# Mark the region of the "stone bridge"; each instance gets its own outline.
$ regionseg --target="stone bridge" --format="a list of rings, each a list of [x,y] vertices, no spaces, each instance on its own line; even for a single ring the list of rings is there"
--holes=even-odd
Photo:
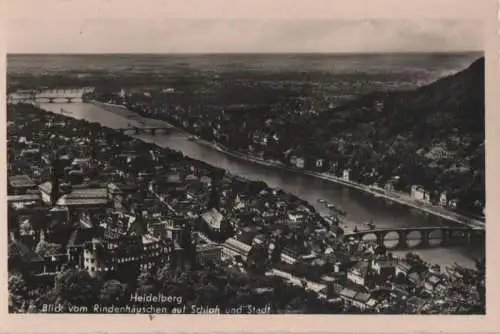
[[[92,92],[94,88],[85,88],[56,89],[40,90],[26,91],[18,93],[9,94],[8,98],[8,102],[20,102],[25,103],[29,102],[44,103],[62,103],[83,102],[83,95],[86,93]]]
[[[346,238],[352,237],[358,240],[372,241],[376,241],[378,245],[383,246],[389,249],[396,249],[401,250],[415,248],[446,247],[470,244],[484,242],[485,232],[484,228],[474,228],[461,226],[457,227],[445,226],[439,226],[437,227],[416,227],[394,228],[366,230],[345,234]]]
[[[150,134],[154,136],[154,135],[161,134],[169,134],[172,130],[174,128],[168,127],[134,127],[132,128],[121,128],[116,130],[120,132],[120,133],[125,134]]]

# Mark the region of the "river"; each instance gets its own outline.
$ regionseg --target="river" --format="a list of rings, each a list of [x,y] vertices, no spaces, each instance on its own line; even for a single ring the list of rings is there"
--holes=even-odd
[[[175,131],[166,135],[142,135],[136,136],[144,140],[155,143],[162,147],[166,147],[183,152],[187,156],[199,160],[226,170],[233,174],[253,180],[265,181],[270,187],[279,188],[294,194],[307,201],[323,214],[328,214],[328,209],[322,204],[318,203],[318,199],[323,199],[334,204],[347,213],[346,220],[350,228],[357,224],[361,227],[363,223],[371,219],[377,227],[404,227],[450,225],[455,224],[436,216],[381,198],[376,198],[363,192],[345,186],[298,173],[260,165],[229,156],[210,147],[197,142],[188,140],[189,135],[181,131]],[[161,121],[142,117],[130,111],[113,108],[113,112],[89,103],[48,103],[39,105],[46,110],[60,113],[62,107],[65,111],[64,115],[99,123],[110,128],[125,128],[131,125],[142,125],[149,126],[165,124]],[[419,254],[427,261],[444,265],[449,265],[455,262],[465,266],[473,266],[475,257],[482,255],[485,250],[481,247],[468,247],[440,248],[417,250]]]

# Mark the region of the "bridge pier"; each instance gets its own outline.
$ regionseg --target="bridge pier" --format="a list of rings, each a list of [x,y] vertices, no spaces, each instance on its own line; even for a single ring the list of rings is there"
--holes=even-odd
[[[384,241],[385,233],[383,232],[378,232],[377,231],[376,236],[377,245],[381,247],[385,247]]]
[[[398,231],[399,240],[397,245],[394,247],[397,249],[403,249],[408,247],[407,240],[407,236],[409,232],[404,230],[400,230],[402,231]]]
[[[476,244],[484,244],[485,240],[485,235],[484,231],[483,231],[474,230],[470,232],[471,238],[471,243]]]
[[[389,249],[404,249],[415,248],[438,247],[444,247],[458,245],[465,245],[473,243],[484,243],[484,230],[476,230],[469,228],[457,227],[440,226],[436,227],[393,228],[374,230],[369,230],[345,235],[347,237],[351,236],[358,240],[374,240],[378,246],[384,246]],[[368,239],[367,236],[373,236]]]
[[[419,245],[419,246],[423,248],[424,247],[428,247],[430,244],[430,234],[434,231],[430,230],[426,230],[428,231],[420,231],[421,237],[421,241]]]

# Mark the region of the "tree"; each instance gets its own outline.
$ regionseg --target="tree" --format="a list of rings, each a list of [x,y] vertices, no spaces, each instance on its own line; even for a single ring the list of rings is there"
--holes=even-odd
[[[220,233],[220,237],[221,241],[224,241],[229,238],[235,235],[235,231],[228,219],[224,219],[221,223]]]
[[[16,235],[16,237],[17,237],[19,233],[18,227],[18,222],[19,220],[18,215],[16,211],[9,202],[7,214],[8,214],[8,230],[9,232],[13,231]]]
[[[119,280],[109,280],[104,283],[100,291],[99,299],[102,304],[107,305],[122,305],[128,301],[128,297],[127,292],[128,288],[126,284],[122,284]]]
[[[39,233],[40,231],[45,230],[50,227],[51,219],[50,215],[47,208],[44,208],[40,210],[37,210],[36,214],[33,214],[31,217],[30,222],[34,230]]]
[[[73,305],[84,306],[90,306],[98,300],[100,290],[99,288],[98,281],[90,276],[87,271],[75,269],[68,269],[58,274],[55,279],[54,291],[58,298],[63,301]]]
[[[22,312],[27,303],[28,299],[28,289],[25,281],[23,277],[20,273],[9,273],[8,276],[9,303],[9,312]]]
[[[268,263],[268,258],[267,249],[261,245],[254,245],[250,250],[247,257],[247,272],[255,274],[264,274],[266,267]]]
[[[28,308],[28,312],[30,313],[47,312],[43,309],[45,305],[55,305],[60,303],[61,301],[56,294],[54,289],[44,290],[40,288],[39,289],[33,290],[31,295],[32,299],[30,301]],[[67,304],[67,302],[63,302],[62,304]]]
[[[140,294],[150,294],[156,292],[157,289],[156,282],[153,276],[150,272],[142,272],[137,279],[137,293]]]
[[[46,257],[54,255],[61,253],[64,249],[62,245],[53,243],[50,243],[44,240],[40,240],[35,249],[35,252],[42,256],[42,257]]]
[[[476,284],[479,295],[480,302],[483,310],[484,312],[485,304],[486,293],[485,280],[485,257],[483,257],[479,259],[476,259],[475,263],[476,269],[476,274],[477,284]]]

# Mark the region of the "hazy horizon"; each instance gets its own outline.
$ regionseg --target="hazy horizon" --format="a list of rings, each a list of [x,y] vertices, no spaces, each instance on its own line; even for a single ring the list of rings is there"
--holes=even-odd
[[[224,19],[170,19],[166,20],[122,19],[62,19],[58,20],[36,19],[10,19],[7,28],[7,54],[253,54],[283,54],[298,53],[302,54],[405,53],[439,53],[478,52],[484,50],[482,25],[480,21],[464,19],[457,20],[437,19],[406,20],[396,19],[337,20],[243,19],[236,20]]]

